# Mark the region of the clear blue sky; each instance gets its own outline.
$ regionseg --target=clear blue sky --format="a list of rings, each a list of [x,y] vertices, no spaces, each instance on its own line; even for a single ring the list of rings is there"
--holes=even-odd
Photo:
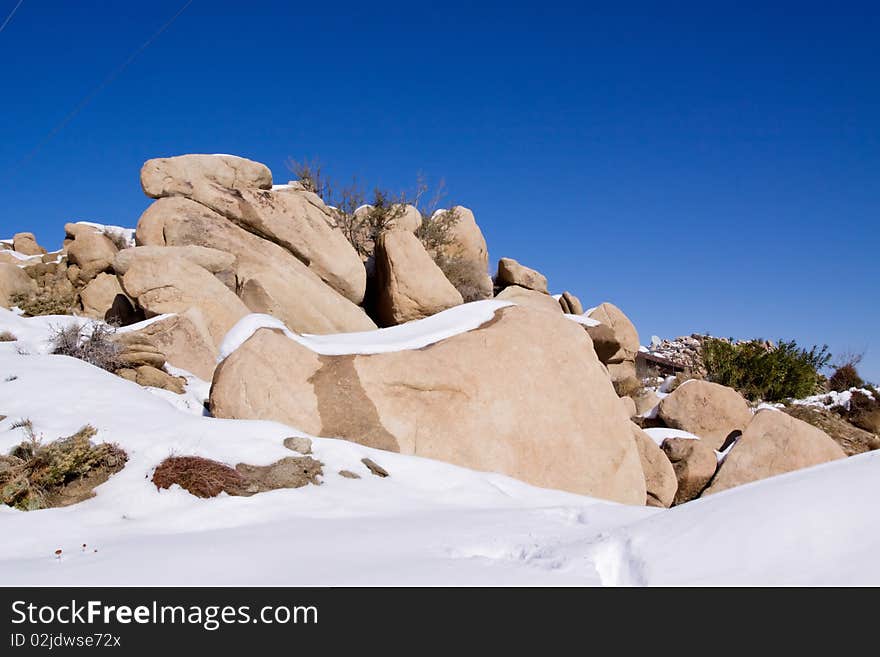
[[[319,157],[336,175],[394,189],[411,187],[418,171],[446,179],[453,200],[472,207],[487,237],[491,257],[511,256],[546,273],[554,291],[571,290],[589,304],[612,300],[631,316],[644,340],[701,331],[737,337],[794,338],[803,343],[828,343],[834,352],[867,350],[862,373],[880,381],[880,267],[880,10],[877,3],[584,3],[415,3],[225,2],[198,0],[54,136],[33,152],[52,129],[180,8],[182,0],[57,2],[26,0],[0,35],[0,234],[32,229],[47,246],[58,246],[66,220],[90,220],[133,226],[150,201],[139,190],[138,169],[147,158],[199,151],[240,154],[269,164],[278,181],[287,181],[286,157]],[[0,0],[0,22],[18,1]]]

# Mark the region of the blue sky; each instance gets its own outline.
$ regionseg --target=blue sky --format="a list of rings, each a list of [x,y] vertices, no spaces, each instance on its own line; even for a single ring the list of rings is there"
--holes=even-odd
[[[150,201],[140,192],[138,169],[150,157],[196,152],[235,153],[263,161],[284,182],[286,158],[318,158],[338,177],[393,189],[411,188],[420,169],[434,179],[445,178],[451,199],[473,208],[490,246],[490,257],[511,256],[546,273],[554,291],[571,290],[589,305],[610,299],[631,316],[644,340],[703,331],[735,337],[796,338],[800,344],[828,343],[833,352],[866,351],[862,373],[880,382],[880,306],[877,293],[880,228],[880,15],[877,3],[614,3],[493,3],[319,3],[194,1],[175,22],[53,135],[53,129],[183,5],[183,0],[54,2],[25,0],[0,36],[0,234],[32,229],[46,246],[60,245],[65,221],[90,220],[133,226]],[[0,0],[1,22],[18,0]]]

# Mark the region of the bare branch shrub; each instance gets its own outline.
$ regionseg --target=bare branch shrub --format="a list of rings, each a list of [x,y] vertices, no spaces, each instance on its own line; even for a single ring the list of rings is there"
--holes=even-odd
[[[94,324],[90,333],[85,334],[82,328],[74,324],[70,324],[56,329],[52,338],[52,354],[69,356],[82,360],[107,371],[114,372],[124,366],[120,357],[123,350],[122,346],[112,339],[113,329],[105,324]]]
[[[173,456],[167,458],[159,464],[153,474],[152,481],[160,490],[170,488],[173,484],[177,484],[195,496],[202,498],[209,498],[214,497],[225,491],[229,494],[236,495],[240,494],[244,485],[244,480],[240,473],[233,468],[222,463],[201,457],[191,456],[179,457]]]

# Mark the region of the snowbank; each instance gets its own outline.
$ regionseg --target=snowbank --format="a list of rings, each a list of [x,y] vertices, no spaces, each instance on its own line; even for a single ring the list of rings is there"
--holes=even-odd
[[[373,331],[326,335],[297,334],[292,332],[278,318],[263,314],[251,314],[238,321],[227,334],[221,345],[218,362],[223,360],[237,349],[259,329],[266,328],[281,330],[288,337],[315,352],[323,355],[373,354],[421,348],[474,329],[491,320],[499,309],[513,304],[505,301],[485,300],[460,305],[424,319]]]

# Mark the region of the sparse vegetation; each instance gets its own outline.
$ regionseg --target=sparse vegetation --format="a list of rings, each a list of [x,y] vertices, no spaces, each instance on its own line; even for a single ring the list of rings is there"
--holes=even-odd
[[[817,393],[825,381],[819,371],[827,365],[831,357],[826,346],[803,349],[798,347],[795,341],[781,341],[775,347],[761,340],[737,342],[707,337],[702,341],[702,358],[708,380],[734,388],[750,400],[778,401],[788,398],[801,398]]]
[[[125,452],[115,444],[105,443],[93,445],[90,439],[97,433],[93,427],[86,425],[73,435],[45,444],[35,434],[30,420],[24,420],[13,426],[25,429],[26,439],[13,449],[7,457],[0,457],[0,502],[25,511],[63,505],[68,501],[77,501],[89,496],[91,489],[122,468],[127,460]],[[73,500],[65,500],[64,488],[83,479],[89,479],[88,494],[84,496],[80,490]]]
[[[77,294],[73,291],[51,286],[42,286],[35,292],[27,294],[19,293],[12,295],[10,299],[13,305],[18,306],[27,316],[62,315],[72,314],[77,301]]]
[[[107,371],[114,372],[124,366],[120,357],[123,348],[116,342],[112,340],[113,329],[105,324],[93,324],[91,332],[86,333],[79,325],[69,324],[56,329],[52,338],[52,354],[69,356],[82,360]]]
[[[880,435],[880,391],[874,387],[867,387],[867,394],[858,390],[852,393],[848,407],[836,407],[835,410],[853,425],[869,432]]]
[[[829,390],[841,392],[853,388],[860,388],[866,384],[858,373],[857,368],[862,359],[862,354],[854,354],[848,353],[837,359],[835,363],[835,369],[828,381],[828,386]]]
[[[191,456],[178,457],[173,455],[161,462],[154,472],[152,479],[153,483],[160,489],[166,489],[176,484],[196,496],[202,498],[212,498],[223,492],[233,495],[241,494],[244,484],[244,479],[235,469],[222,463],[201,457]]]
[[[0,331],[0,342],[10,342],[17,341],[17,337],[8,331]]]

